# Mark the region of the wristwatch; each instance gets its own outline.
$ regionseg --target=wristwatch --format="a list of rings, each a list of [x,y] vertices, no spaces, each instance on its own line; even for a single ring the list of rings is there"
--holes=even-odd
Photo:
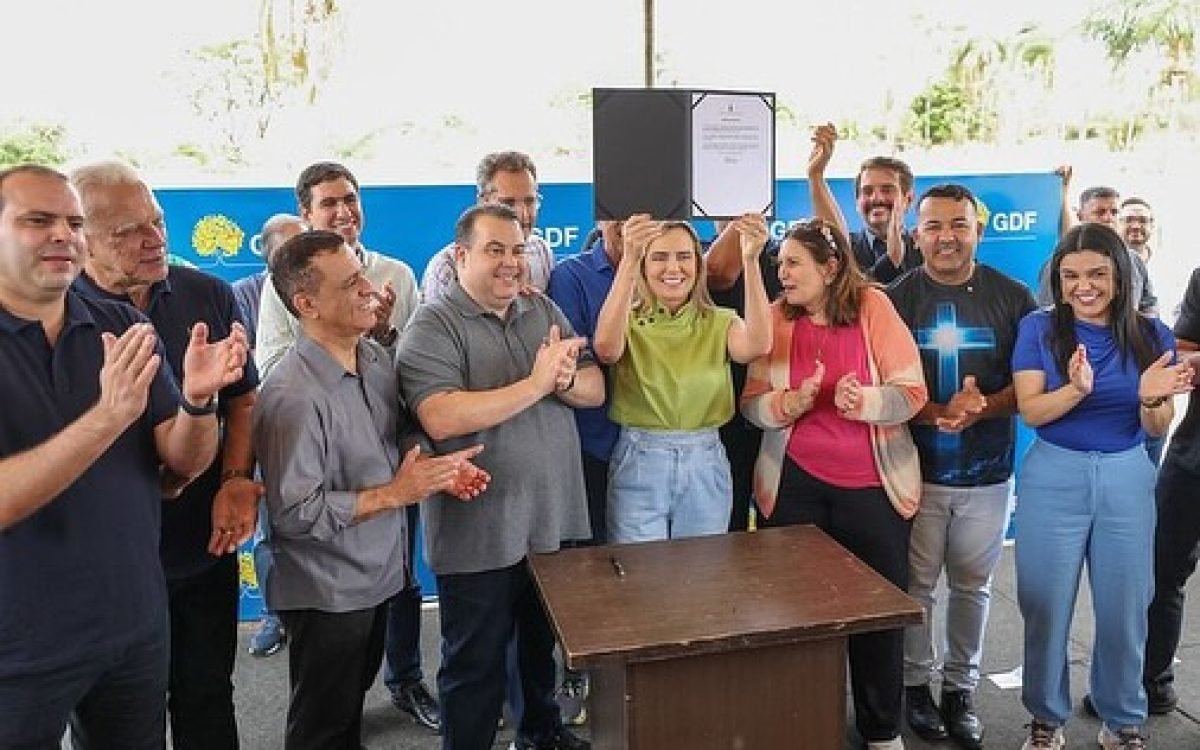
[[[217,403],[216,396],[212,395],[203,405],[197,406],[190,403],[186,397],[181,397],[180,401],[180,405],[183,411],[191,416],[198,417],[206,416],[215,414],[217,410]]]

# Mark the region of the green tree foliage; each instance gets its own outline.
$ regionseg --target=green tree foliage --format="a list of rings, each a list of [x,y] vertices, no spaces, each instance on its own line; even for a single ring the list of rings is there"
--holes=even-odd
[[[336,57],[341,34],[340,9],[336,0],[260,0],[257,28],[252,38],[237,38],[186,52],[192,65],[185,88],[189,103],[197,116],[208,123],[211,137],[203,143],[193,142],[181,144],[175,153],[192,159],[202,166],[221,164],[238,167],[253,162],[255,148],[267,140],[274,123],[289,110],[316,103]]]
[[[996,92],[1002,90],[1047,90],[1053,87],[1055,58],[1053,41],[1030,24],[1007,38],[984,36],[969,38],[954,49],[942,78],[932,83],[914,98],[910,105],[905,130],[905,138],[927,146],[974,141],[994,142],[1001,130],[1006,113]]]
[[[978,105],[970,92],[960,81],[940,81],[932,84],[914,98],[910,106],[909,118],[905,130],[906,139],[927,146],[951,144],[961,144],[968,141],[987,140],[995,129],[996,113],[989,108]]]
[[[1120,122],[1109,125],[1107,142],[1114,148],[1127,149],[1148,129],[1176,129],[1189,119],[1189,110],[1196,101],[1197,80],[1196,27],[1200,20],[1200,0],[1109,0],[1094,10],[1083,20],[1082,31],[1085,36],[1102,44],[1116,76],[1120,77],[1132,58],[1142,53],[1154,53],[1160,59],[1157,77],[1145,90],[1130,98]]]
[[[26,163],[34,163],[56,167],[65,163],[69,157],[66,145],[66,129],[60,125],[35,123],[18,127],[12,130],[0,134],[0,168]]]
[[[328,77],[341,37],[340,9],[337,0],[260,0],[259,43],[264,86],[270,91],[293,88],[302,90],[309,104],[314,103],[319,97],[320,87]]]
[[[1111,0],[1088,15],[1082,23],[1085,35],[1102,43],[1114,67],[1118,67],[1139,51],[1152,48],[1163,54],[1162,84],[1167,85],[1178,78],[1191,79],[1196,75],[1196,54],[1195,43],[1196,27],[1200,20],[1200,0]]]

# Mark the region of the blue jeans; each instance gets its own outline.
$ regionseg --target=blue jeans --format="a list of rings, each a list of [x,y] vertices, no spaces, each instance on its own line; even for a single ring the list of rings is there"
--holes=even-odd
[[[932,630],[932,615],[935,604],[934,591],[943,568],[946,572],[949,592],[946,617],[946,650],[942,672],[942,689],[974,691],[978,684],[984,635],[989,607],[992,575],[1001,556],[1003,539],[1008,519],[1009,482],[978,487],[956,487],[924,483],[920,508],[913,522],[909,551],[909,594],[926,608],[926,622],[906,628],[904,680],[907,687],[929,684],[935,669],[934,640]]]
[[[167,617],[162,611],[160,625],[141,640],[124,648],[94,652],[87,661],[73,663],[53,671],[0,679],[0,747],[58,750],[67,724],[71,724],[74,747],[78,750],[105,750],[112,747],[133,750],[160,750],[165,746],[166,724],[166,700],[169,651]]]
[[[626,543],[719,534],[727,532],[732,504],[732,485],[729,464],[717,430],[683,431],[650,431],[624,427],[612,455],[609,471],[608,524],[609,542]]]
[[[1147,707],[1142,677],[1148,606],[1153,592],[1154,485],[1156,473],[1142,445],[1117,453],[1081,452],[1062,448],[1038,439],[1031,446],[1018,473],[1016,517],[1016,564],[1018,601],[1025,625],[1023,704],[1036,719],[1060,726],[1071,714],[1068,655],[1071,620],[1083,565],[1087,563],[1095,616],[1090,691],[1097,712],[1111,730],[1144,724]]]

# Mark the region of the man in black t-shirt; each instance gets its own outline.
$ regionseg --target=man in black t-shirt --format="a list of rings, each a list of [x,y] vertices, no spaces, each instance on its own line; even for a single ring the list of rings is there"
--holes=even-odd
[[[1200,397],[1189,393],[1187,411],[1174,432],[1159,472],[1156,490],[1157,516],[1155,543],[1155,593],[1148,612],[1148,629],[1145,653],[1144,681],[1150,714],[1167,714],[1177,705],[1178,699],[1174,684],[1173,661],[1181,633],[1186,584],[1200,557],[1200,503],[1196,503],[1196,487],[1200,485]],[[1193,367],[1193,385],[1196,385],[1197,351],[1200,346],[1200,267],[1192,272],[1174,328],[1180,360],[1189,357]]]
[[[974,262],[975,250],[983,230],[976,199],[966,187],[951,184],[932,187],[919,198],[916,238],[925,262],[896,281],[887,292],[918,343],[931,400],[910,423],[924,478],[921,507],[914,519],[910,545],[910,594],[927,607],[926,623],[907,629],[905,651],[906,716],[914,731],[925,740],[952,737],[965,748],[981,748],[983,728],[973,709],[973,692],[977,686],[992,574],[1000,558],[1008,516],[1009,482],[1013,469],[1016,400],[1013,392],[1010,359],[1020,319],[1036,306],[1026,287],[993,268]],[[942,694],[940,710],[933,703],[930,684],[935,668],[931,627],[934,588],[944,567],[950,590],[946,620],[948,649],[941,672]]]

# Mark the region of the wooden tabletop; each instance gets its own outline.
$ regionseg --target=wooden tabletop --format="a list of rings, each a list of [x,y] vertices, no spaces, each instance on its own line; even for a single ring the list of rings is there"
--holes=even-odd
[[[924,614],[921,606],[814,526],[796,526],[679,540],[563,550],[556,553],[531,556],[533,574],[571,668],[583,668],[612,660],[650,660],[801,641],[892,628],[920,622]]]

